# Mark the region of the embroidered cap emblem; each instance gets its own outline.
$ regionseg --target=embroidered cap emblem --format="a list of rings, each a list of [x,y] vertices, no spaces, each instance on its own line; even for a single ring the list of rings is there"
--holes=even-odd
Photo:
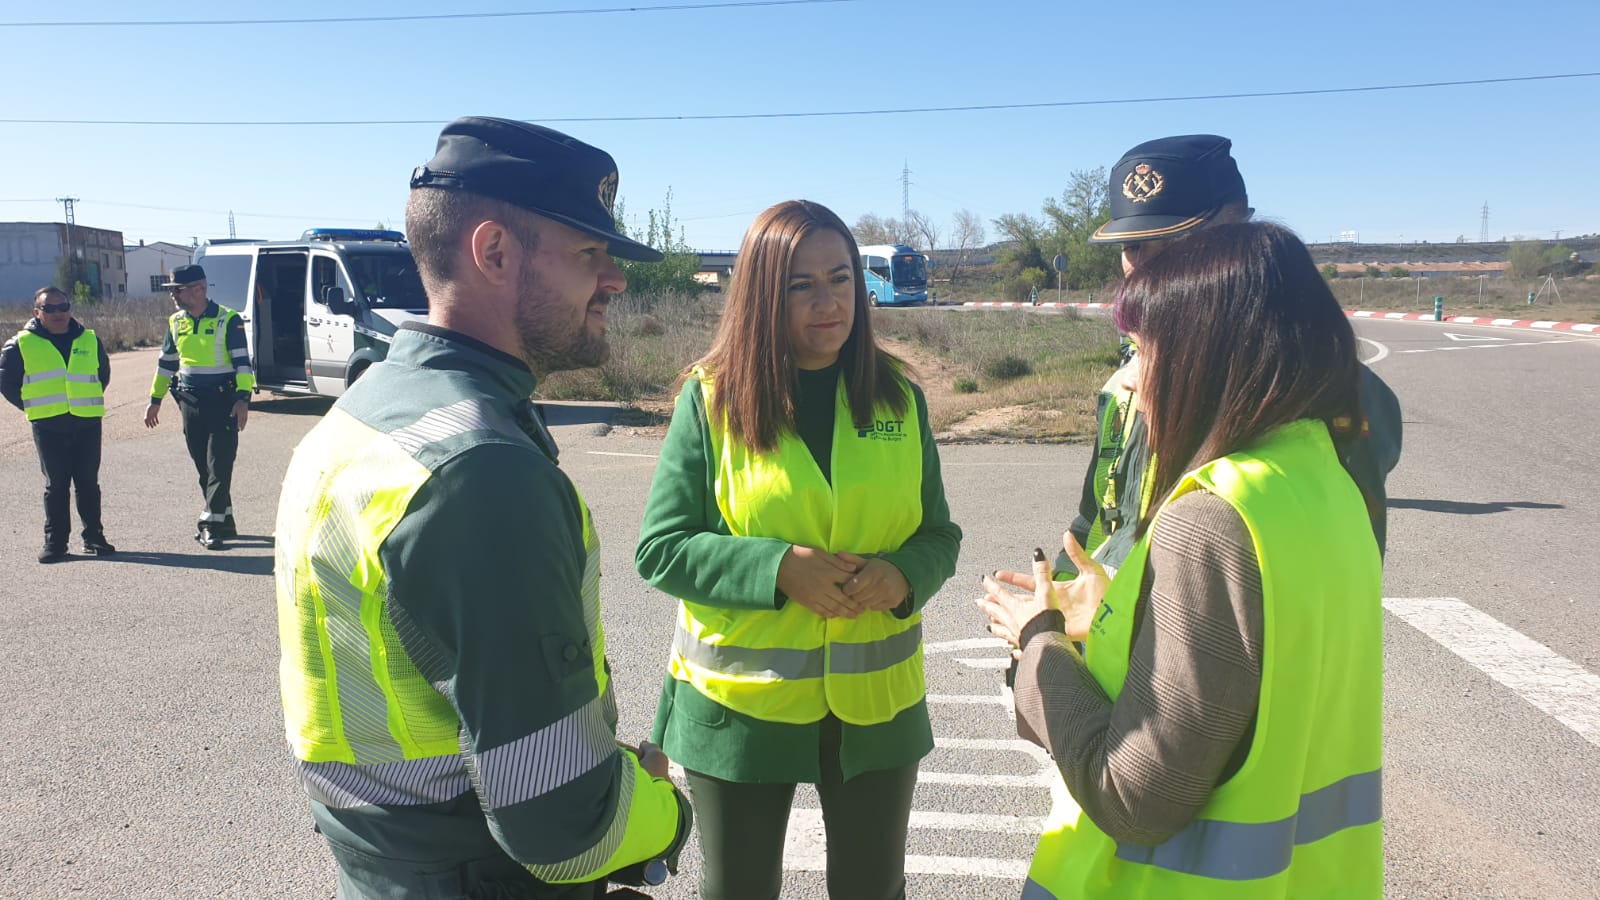
[[[1123,182],[1122,191],[1125,197],[1135,202],[1145,202],[1160,194],[1164,188],[1164,177],[1149,165],[1140,163],[1128,174]]]
[[[614,171],[601,180],[598,189],[598,197],[601,203],[606,209],[608,213],[612,213],[618,187],[618,173]]]

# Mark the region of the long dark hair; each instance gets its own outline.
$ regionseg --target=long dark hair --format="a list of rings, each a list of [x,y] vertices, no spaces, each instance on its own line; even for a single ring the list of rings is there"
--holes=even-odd
[[[1261,222],[1211,226],[1172,246],[1129,277],[1119,302],[1118,321],[1138,335],[1142,362],[1140,384],[1157,468],[1150,497],[1162,501],[1187,471],[1252,445],[1278,426],[1306,418],[1323,420],[1337,437],[1354,433],[1349,423],[1360,422],[1360,369],[1354,332],[1302,242],[1284,227]],[[1149,514],[1140,520],[1138,535],[1148,528]]]
[[[848,227],[830,209],[811,201],[790,199],[761,212],[744,235],[726,300],[722,320],[711,350],[688,369],[702,365],[714,371],[715,388],[708,414],[714,422],[725,416],[729,429],[751,448],[764,452],[775,449],[780,434],[795,427],[794,397],[798,376],[787,323],[786,300],[794,251],[803,238],[822,229],[840,233],[849,251],[854,281],[854,313],[852,329],[839,355],[853,422],[859,426],[871,423],[875,409],[882,405],[901,415],[907,408],[900,362],[875,343],[858,247]]]

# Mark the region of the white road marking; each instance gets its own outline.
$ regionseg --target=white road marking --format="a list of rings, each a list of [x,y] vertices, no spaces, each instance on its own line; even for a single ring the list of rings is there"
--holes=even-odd
[[[956,658],[955,662],[974,669],[1002,670],[1008,668],[1011,662],[1010,657],[1000,658],[984,657],[986,658]]]
[[[1557,339],[1553,340],[1511,342],[1487,344],[1467,344],[1463,345],[1401,350],[1396,352],[1409,354],[1445,351],[1477,350],[1486,349],[1501,349],[1511,347],[1535,346],[1549,344],[1557,344],[1578,343],[1576,339]]]
[[[1384,344],[1368,338],[1357,336],[1359,341],[1370,344],[1379,350],[1374,356],[1361,361],[1362,364],[1369,366],[1378,362],[1387,357],[1391,350]]]
[[[931,704],[980,705],[992,705],[1011,706],[1011,700],[1004,695],[963,695],[927,694],[925,700]]]
[[[1001,859],[977,857],[908,854],[905,867],[908,873],[1019,879],[1025,876],[1029,861],[1024,859]],[[817,809],[792,809],[790,816],[785,849],[785,869],[797,871],[826,871],[826,841],[821,811]],[[979,821],[988,821],[988,825],[1001,824],[998,820],[1015,818],[996,816],[967,816],[955,814],[925,813],[912,812],[911,828],[959,828],[963,830],[999,830],[991,827],[979,827]],[[1008,822],[1003,824],[1008,833],[1023,833],[1015,822]]]
[[[994,637],[970,638],[928,643],[924,645],[924,655],[931,655],[963,650],[968,650],[984,648],[1000,649],[1008,645],[1002,640]]]
[[[590,455],[639,458],[654,459],[658,458],[658,454],[633,453],[629,452],[605,451],[595,451],[591,450],[585,452]]]
[[[1456,598],[1384,598],[1386,609],[1594,744],[1600,747],[1600,677]]]
[[[1443,336],[1452,341],[1463,342],[1489,342],[1508,341],[1510,338],[1484,335],[1469,335],[1447,332],[1442,332]]]

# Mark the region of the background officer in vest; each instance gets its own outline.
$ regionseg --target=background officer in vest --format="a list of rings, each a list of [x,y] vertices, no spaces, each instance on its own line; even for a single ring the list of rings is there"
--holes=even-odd
[[[70,315],[72,305],[66,292],[52,286],[39,289],[34,297],[34,318],[0,350],[0,395],[27,415],[45,479],[45,541],[37,559],[43,564],[66,560],[70,529],[69,492],[75,486],[85,554],[110,555],[116,550],[104,537],[101,516],[101,493],[98,481],[102,441],[103,392],[111,377],[108,355],[95,334]]]
[[[287,733],[314,816],[340,867],[340,896],[348,898],[593,898],[605,893],[607,880],[638,884],[663,879],[691,830],[690,806],[667,777],[669,759],[656,747],[620,745],[599,604],[600,546],[582,497],[557,464],[556,446],[529,401],[538,376],[605,361],[606,305],[627,283],[611,257],[658,261],[662,255],[617,233],[612,213],[618,173],[610,155],[564,134],[522,122],[469,116],[445,126],[433,159],[413,172],[405,231],[429,300],[428,321],[399,329],[388,354],[343,396],[298,446],[283,484],[277,522],[277,594],[283,644],[281,672]]]
[[[759,214],[744,238],[712,350],[692,367],[680,394],[652,482],[634,562],[647,583],[681,599],[678,623],[653,735],[684,767],[699,817],[703,900],[778,900],[782,887],[784,838],[797,783],[816,784],[827,840],[827,885],[831,900],[904,899],[906,838],[919,762],[933,747],[922,662],[921,610],[955,570],[962,530],[951,521],[925,399],[894,358],[875,343],[859,253],[847,226],[829,209],[810,201],[785,201]]]
[[[1228,138],[1200,134],[1159,138],[1134,146],[1112,167],[1108,186],[1111,218],[1089,238],[1093,243],[1120,243],[1125,276],[1180,240],[1212,225],[1247,222],[1254,214]],[[1113,572],[1134,544],[1132,526],[1153,502],[1149,489],[1153,475],[1145,424],[1131,398],[1139,364],[1136,342],[1132,357],[1106,381],[1098,400],[1099,433],[1095,453],[1085,473],[1077,513],[1069,529],[1080,545]],[[1370,518],[1381,551],[1385,542],[1385,478],[1399,461],[1402,425],[1399,401],[1381,379],[1363,366],[1362,419],[1348,424],[1355,439],[1340,444],[1346,469],[1376,501]],[[1073,578],[1077,569],[1063,553],[1055,562],[1062,578]]]
[[[241,317],[235,311],[208,300],[206,275],[200,264],[175,267],[167,287],[178,309],[170,318],[144,421],[148,428],[157,426],[162,399],[169,389],[179,403],[187,447],[197,472],[205,506],[197,521],[195,539],[209,550],[226,549],[225,540],[237,537],[231,497],[231,484],[240,431],[245,428],[255,381]]]
[[[1021,649],[1014,693],[1019,734],[1051,751],[1064,785],[1030,868],[1024,900],[1079,898],[1379,897],[1383,886],[1381,803],[1382,638],[1381,559],[1368,515],[1374,498],[1344,471],[1339,420],[1359,417],[1361,375],[1354,332],[1302,242],[1281,226],[1245,223],[1213,226],[1173,246],[1132,273],[1120,303],[1124,321],[1140,338],[1145,361],[1134,396],[1148,424],[1149,443],[1160,464],[1151,484],[1152,512],[1129,526],[1138,540],[1111,581],[1069,538],[1067,548],[1085,574],[1065,585],[1054,585],[1043,552],[1035,551],[1034,572],[991,579],[981,603],[994,633]],[[1033,588],[1031,595],[1013,594],[1001,582]],[[1260,324],[1241,334],[1232,325],[1241,319]]]

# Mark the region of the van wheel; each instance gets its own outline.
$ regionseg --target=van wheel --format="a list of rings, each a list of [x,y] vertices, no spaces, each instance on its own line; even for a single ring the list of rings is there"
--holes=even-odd
[[[878,307],[879,303],[878,298],[875,292],[869,292],[869,304],[873,307]]]
[[[347,380],[347,387],[354,385],[367,370],[371,364],[362,364],[352,369]]]

